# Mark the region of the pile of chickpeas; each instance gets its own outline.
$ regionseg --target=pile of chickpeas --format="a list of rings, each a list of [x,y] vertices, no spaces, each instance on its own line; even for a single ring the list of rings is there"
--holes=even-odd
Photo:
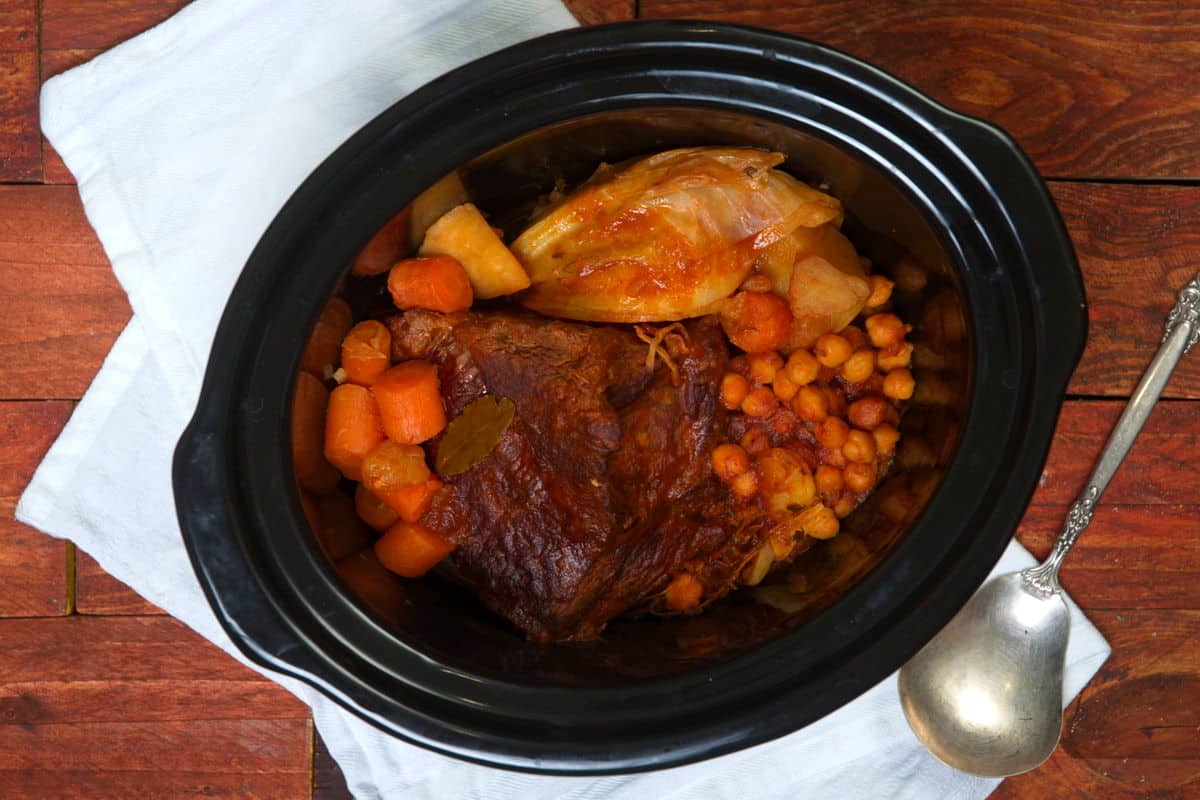
[[[858,323],[820,336],[809,348],[743,354],[732,359],[720,385],[721,402],[732,414],[730,432],[737,440],[717,446],[712,453],[713,470],[735,496],[747,502],[756,498],[767,512],[785,521],[788,536],[772,541],[774,559],[785,558],[798,532],[819,540],[836,536],[842,520],[868,495],[889,465],[900,440],[898,405],[914,396],[915,382],[910,367],[914,346],[905,339],[911,327],[887,309],[894,284],[883,276],[871,276],[872,290]]]

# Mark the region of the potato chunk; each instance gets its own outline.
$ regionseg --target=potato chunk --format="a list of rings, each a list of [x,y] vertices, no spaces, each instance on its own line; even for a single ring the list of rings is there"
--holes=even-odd
[[[457,169],[439,180],[415,198],[412,203],[409,227],[411,243],[414,248],[420,245],[428,229],[448,211],[470,200],[469,193]]]
[[[465,203],[452,209],[441,217],[428,229],[420,249],[420,256],[446,255],[456,259],[467,272],[475,298],[486,299],[514,293],[528,287],[531,282],[524,268],[473,204]]]

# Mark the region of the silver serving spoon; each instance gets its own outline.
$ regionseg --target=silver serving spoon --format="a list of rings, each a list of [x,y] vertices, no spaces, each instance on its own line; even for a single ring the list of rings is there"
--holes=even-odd
[[[1090,521],[1096,504],[1143,426],[1181,356],[1200,339],[1200,273],[1179,292],[1178,301],[1168,316],[1163,342],[1118,421],[1082,494],[1072,506],[1050,554],[1042,564],[989,580],[938,635],[899,671],[899,695],[904,712],[915,734],[935,756],[956,769],[982,776],[998,777],[1018,774],[1039,766],[1051,755],[1061,736],[1063,667],[1069,632],[1068,611],[1057,579],[1061,563]]]

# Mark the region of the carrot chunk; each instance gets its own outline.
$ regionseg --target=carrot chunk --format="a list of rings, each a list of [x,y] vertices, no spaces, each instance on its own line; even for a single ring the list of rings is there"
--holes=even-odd
[[[356,513],[361,520],[376,531],[384,531],[399,519],[399,515],[392,507],[363,485],[359,484],[356,489],[354,500]]]
[[[420,524],[400,521],[387,530],[374,546],[375,553],[381,563],[389,570],[404,577],[415,578],[424,575],[454,549],[453,545],[435,532]]]
[[[384,441],[384,434],[375,400],[368,388],[348,383],[338,387],[331,393],[326,420],[324,452],[327,459],[347,477],[353,480],[361,480],[361,468],[364,457]]]
[[[335,367],[339,355],[341,342],[353,324],[352,313],[346,301],[339,297],[332,297],[322,311],[311,333],[301,358],[301,369],[310,373],[319,378],[326,378],[325,369]]]
[[[444,255],[427,257],[411,258],[396,263],[388,274],[388,288],[395,305],[402,310],[420,308],[447,313],[465,310],[470,307],[474,297],[468,275],[461,264],[454,258]]]
[[[292,404],[291,435],[292,460],[297,480],[303,488],[317,495],[325,494],[333,490],[340,478],[337,471],[326,458],[323,452],[323,436],[329,392],[317,378],[306,372],[300,372],[297,377]]]
[[[431,472],[426,462],[424,450],[417,445],[403,445],[390,440],[385,441],[369,452],[362,462],[361,469],[361,480],[364,485],[386,502],[389,494],[393,491],[424,482],[430,478]]]
[[[380,322],[373,320],[367,320],[354,326],[342,341],[341,348],[341,366],[348,382],[369,387],[390,365],[391,335],[386,326]]]
[[[392,367],[380,375],[370,389],[377,403],[384,430],[389,438],[401,444],[419,444],[438,434],[447,424],[436,366],[426,361],[410,360]]]
[[[403,520],[407,522],[417,522],[430,506],[437,491],[444,485],[442,481],[435,477],[431,477],[422,482],[384,492],[380,495],[380,499]]]
[[[412,212],[411,206],[402,210],[381,227],[360,252],[353,263],[351,269],[352,274],[362,276],[378,275],[388,271],[402,256],[409,246],[409,225]]]

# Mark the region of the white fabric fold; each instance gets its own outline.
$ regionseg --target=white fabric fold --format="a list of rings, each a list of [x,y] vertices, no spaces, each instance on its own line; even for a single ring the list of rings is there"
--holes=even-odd
[[[187,558],[175,518],[169,470],[174,444],[193,410],[215,327],[242,264],[280,206],[316,164],[361,125],[414,88],[447,70],[511,43],[575,24],[558,0],[353,0],[199,0],[165,23],[46,83],[42,97],[42,128],[77,179],[84,208],[136,313],[19,502],[18,518],[54,536],[72,539],[117,578],[244,662],[208,608]],[[318,729],[358,798],[741,798],[751,790],[756,797],[981,798],[998,783],[963,775],[937,762],[916,741],[902,718],[892,676],[836,713],[782,739],[699,764],[635,776],[576,778],[534,776],[466,764],[402,742],[376,730],[299,681],[254,666],[311,706]],[[1079,692],[1109,654],[1106,643],[1073,605],[1064,702]],[[1014,543],[996,569],[1017,569],[1033,560]]]

